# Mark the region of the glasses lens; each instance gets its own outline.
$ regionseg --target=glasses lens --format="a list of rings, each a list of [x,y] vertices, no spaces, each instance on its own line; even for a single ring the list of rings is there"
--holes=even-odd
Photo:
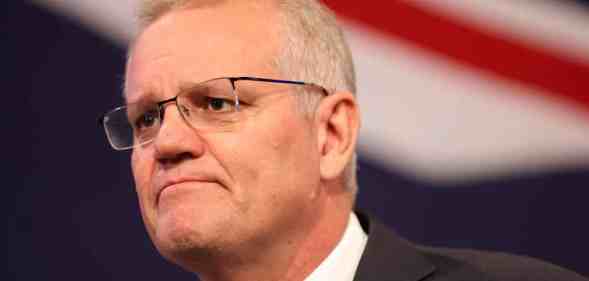
[[[239,119],[239,113],[238,108],[239,102],[233,90],[232,84],[229,79],[221,78],[223,79],[216,79],[201,83],[189,89],[180,95],[177,100],[180,111],[188,123],[196,129],[203,130],[225,130],[230,128],[236,124]]]
[[[138,104],[130,104],[130,105],[117,108],[106,115],[104,121],[104,126],[109,140],[114,149],[121,150],[128,149],[140,144],[146,143],[154,138],[157,132],[159,125],[159,111],[157,105],[146,106]]]

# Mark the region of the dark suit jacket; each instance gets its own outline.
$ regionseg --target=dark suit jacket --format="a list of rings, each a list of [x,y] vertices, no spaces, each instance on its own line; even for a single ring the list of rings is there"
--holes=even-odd
[[[471,280],[502,281],[589,281],[588,279],[566,269],[531,258],[499,253],[466,250],[435,248],[431,248],[414,245],[398,236],[392,231],[377,221],[361,213],[355,212],[363,228],[368,234],[368,241],[357,270],[354,281],[467,281]]]

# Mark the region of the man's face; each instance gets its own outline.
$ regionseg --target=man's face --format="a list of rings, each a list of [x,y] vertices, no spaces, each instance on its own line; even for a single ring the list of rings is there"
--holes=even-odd
[[[230,130],[203,132],[192,128],[184,121],[173,103],[166,104],[165,117],[157,137],[153,142],[134,149],[132,156],[132,167],[143,218],[147,229],[156,246],[163,255],[175,260],[179,257],[211,253],[209,251],[258,250],[305,229],[318,205],[319,176],[317,143],[313,123],[297,110],[293,87],[288,91],[254,99],[247,109],[255,113]],[[222,76],[252,76],[281,78],[270,63],[278,54],[280,43],[276,15],[241,3],[170,12],[146,29],[136,42],[126,73],[127,103],[142,100],[159,101],[175,96],[183,84],[202,81]],[[264,94],[262,88],[249,88],[251,92]]]

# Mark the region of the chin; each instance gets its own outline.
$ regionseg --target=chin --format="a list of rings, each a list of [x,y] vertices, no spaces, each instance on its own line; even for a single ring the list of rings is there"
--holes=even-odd
[[[196,229],[194,224],[190,226],[179,224],[169,228],[158,229],[154,242],[158,251],[165,259],[189,272],[198,272],[211,267],[211,263],[219,259],[213,257],[219,257],[224,256],[223,252],[234,247],[227,245],[226,237],[220,229],[216,228],[214,223],[210,222],[209,227],[204,226]]]
[[[209,252],[209,248],[212,248],[210,244],[214,244],[201,231],[179,225],[171,226],[167,225],[167,226],[158,228],[153,241],[158,251],[166,258],[174,263],[182,265],[184,263],[189,260],[195,260]]]
[[[226,193],[216,189],[206,190],[183,188],[167,193],[165,198],[163,197],[150,218],[151,234],[153,242],[160,253],[169,260],[178,264],[185,264],[187,260],[193,263],[204,257],[204,262],[209,260],[211,256],[221,249],[233,248],[232,242],[239,242],[231,234],[239,229],[236,211],[231,201],[227,198]]]
[[[178,263],[182,260],[195,260],[201,257],[208,257],[213,251],[221,246],[224,231],[221,226],[226,224],[209,216],[187,216],[187,214],[173,212],[165,216],[160,217],[157,223],[154,235],[154,243],[161,254],[176,263]]]
[[[161,244],[165,248],[172,250],[176,249],[181,250],[185,248],[193,248],[203,244],[202,240],[206,240],[206,234],[207,230],[203,227],[201,223],[196,223],[200,220],[198,218],[184,217],[179,214],[169,214],[159,218],[156,228],[156,236],[157,244]]]

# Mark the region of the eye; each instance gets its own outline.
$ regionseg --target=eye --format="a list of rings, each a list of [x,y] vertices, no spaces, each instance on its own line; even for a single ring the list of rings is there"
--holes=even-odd
[[[137,130],[143,130],[148,129],[154,126],[158,118],[159,118],[157,110],[153,109],[145,112],[136,119],[135,118],[134,127]]]
[[[233,111],[235,105],[233,100],[229,100],[221,98],[213,97],[205,97],[205,109],[210,111],[217,112],[224,112]]]

